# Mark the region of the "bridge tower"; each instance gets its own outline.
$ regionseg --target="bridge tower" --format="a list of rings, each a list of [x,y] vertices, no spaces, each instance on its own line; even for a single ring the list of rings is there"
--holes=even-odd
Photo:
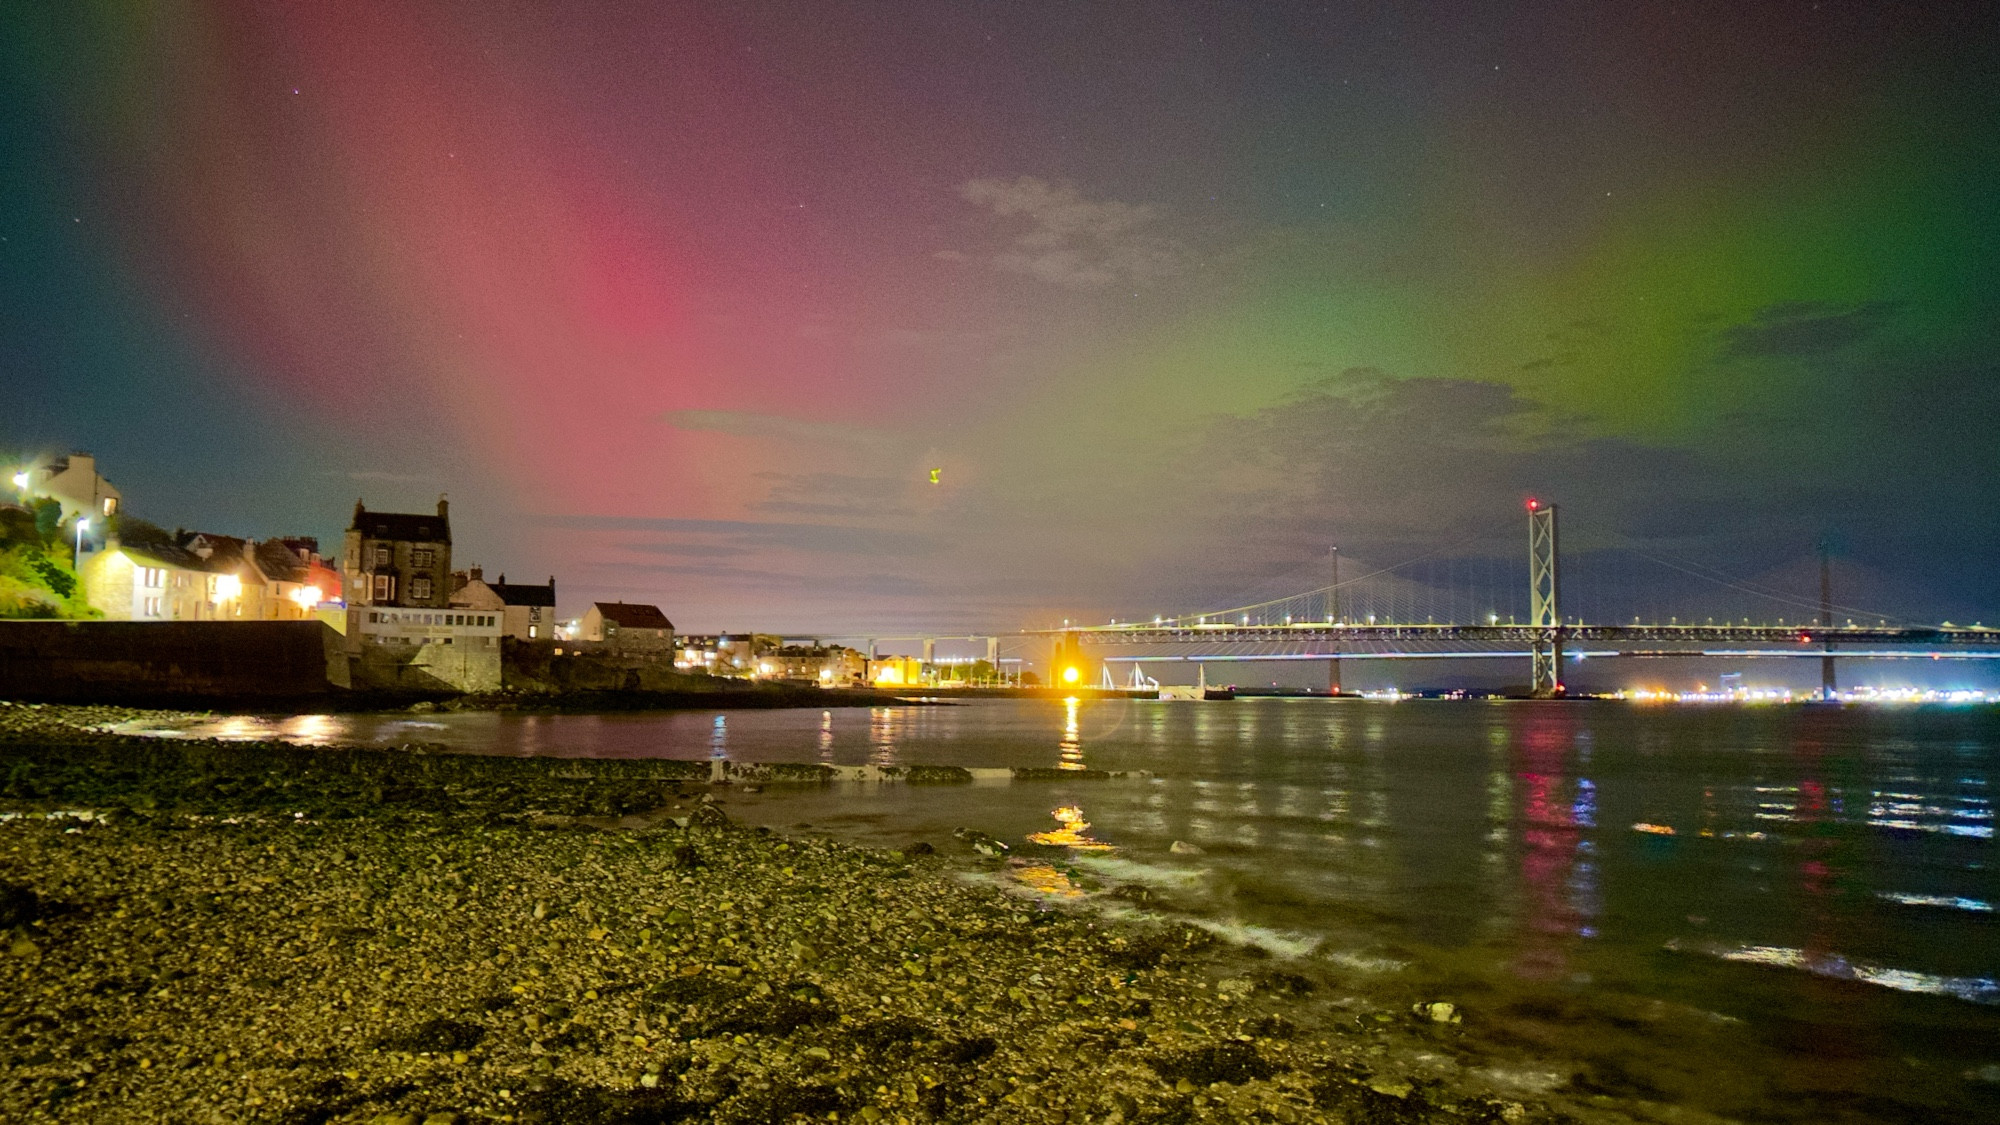
[[[1820,580],[1820,623],[1822,635],[1823,654],[1821,658],[1822,685],[1820,699],[1829,701],[1837,699],[1838,695],[1832,642],[1833,620],[1830,561],[1830,544],[1825,538],[1819,542]]]
[[[1533,631],[1531,693],[1535,698],[1556,698],[1564,693],[1561,675],[1563,624],[1559,606],[1557,507],[1531,498],[1527,502],[1529,526],[1530,600],[1530,624]]]
[[[1057,636],[1054,642],[1049,668],[1049,686],[1070,688],[1092,686],[1095,682],[1091,662],[1083,655],[1081,639],[1076,632],[1065,632]]]
[[[1331,584],[1328,590],[1327,622],[1336,630],[1333,641],[1333,654],[1329,662],[1329,694],[1335,696],[1342,695],[1339,623],[1340,625],[1339,562],[1338,546],[1332,546],[1329,554],[1331,566]]]

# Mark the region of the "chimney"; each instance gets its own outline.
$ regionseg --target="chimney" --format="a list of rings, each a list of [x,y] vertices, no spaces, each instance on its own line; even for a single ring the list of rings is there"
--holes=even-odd
[[[448,494],[441,493],[438,500],[437,511],[438,516],[442,519],[448,519]]]
[[[483,581],[483,568],[475,563],[468,571],[468,582],[474,582]]]
[[[362,499],[358,498],[357,499],[354,509],[353,519],[350,526],[358,528],[365,511]]]
[[[499,577],[498,584],[502,585],[506,585],[506,577],[504,571]]]

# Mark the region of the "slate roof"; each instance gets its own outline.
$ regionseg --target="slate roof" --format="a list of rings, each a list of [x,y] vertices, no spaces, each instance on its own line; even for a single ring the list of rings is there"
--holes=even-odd
[[[624,628],[672,629],[672,623],[656,606],[617,602],[611,603],[592,603],[603,619]]]
[[[451,543],[448,518],[433,514],[412,514],[376,512],[357,510],[350,530],[359,530],[365,539],[381,540]]]
[[[553,586],[538,584],[515,584],[495,582],[486,584],[506,606],[554,607],[556,602]]]
[[[121,544],[118,549],[139,564],[175,568],[192,571],[216,573],[236,573],[242,564],[241,555],[228,559],[218,554],[206,560],[183,548],[164,544],[151,544],[140,546]]]
[[[275,580],[290,582],[304,582],[310,574],[308,565],[286,541],[265,540],[255,547],[255,560],[259,569],[267,576]]]
[[[211,550],[210,559],[216,562],[233,561],[239,564],[245,560],[248,541],[242,538],[211,533],[191,532],[181,532],[176,535],[178,545],[194,554],[199,540]]]

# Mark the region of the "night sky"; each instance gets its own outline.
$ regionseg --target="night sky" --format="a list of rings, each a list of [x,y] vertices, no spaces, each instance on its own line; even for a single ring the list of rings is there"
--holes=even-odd
[[[1816,595],[1815,543],[1832,543],[1844,603],[1923,620],[2000,621],[2000,25],[1979,4],[922,3],[8,4],[0,29],[0,458],[93,450],[135,513],[171,528],[337,538],[353,505],[420,511],[451,493],[458,563],[561,586],[565,614],[596,598],[658,602],[683,629],[989,629],[1215,608],[1321,583],[1329,543],[1363,570],[1441,548],[1468,573],[1525,566],[1524,496],[1560,502],[1574,590],[1601,616],[1698,603],[1702,589],[1647,559],[1690,560],[1738,581],[1715,605],[1753,586]],[[1612,586],[1654,598],[1620,609]]]

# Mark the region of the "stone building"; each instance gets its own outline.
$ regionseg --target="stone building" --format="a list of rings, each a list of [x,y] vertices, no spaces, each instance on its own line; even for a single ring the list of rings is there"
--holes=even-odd
[[[824,686],[848,686],[865,681],[868,665],[867,659],[858,650],[836,645],[779,645],[754,657],[757,677],[812,683]]]
[[[450,611],[450,537],[448,503],[441,495],[435,515],[369,512],[359,500],[345,538],[342,559],[346,597],[345,632],[354,661],[352,679],[357,686],[431,690],[488,691],[501,687],[501,614],[496,611]]]
[[[371,512],[358,500],[345,539],[342,562],[348,606],[384,606],[442,609],[448,607],[451,545],[447,499],[439,497],[436,515]]]
[[[674,645],[673,624],[656,606],[616,602],[612,603],[594,602],[582,619],[580,640],[602,644],[606,650],[628,653],[672,653]]]
[[[769,634],[742,634],[689,635],[679,638],[676,647],[675,664],[677,669],[686,672],[722,676],[752,676],[758,674],[758,656],[781,646],[781,639]]]

